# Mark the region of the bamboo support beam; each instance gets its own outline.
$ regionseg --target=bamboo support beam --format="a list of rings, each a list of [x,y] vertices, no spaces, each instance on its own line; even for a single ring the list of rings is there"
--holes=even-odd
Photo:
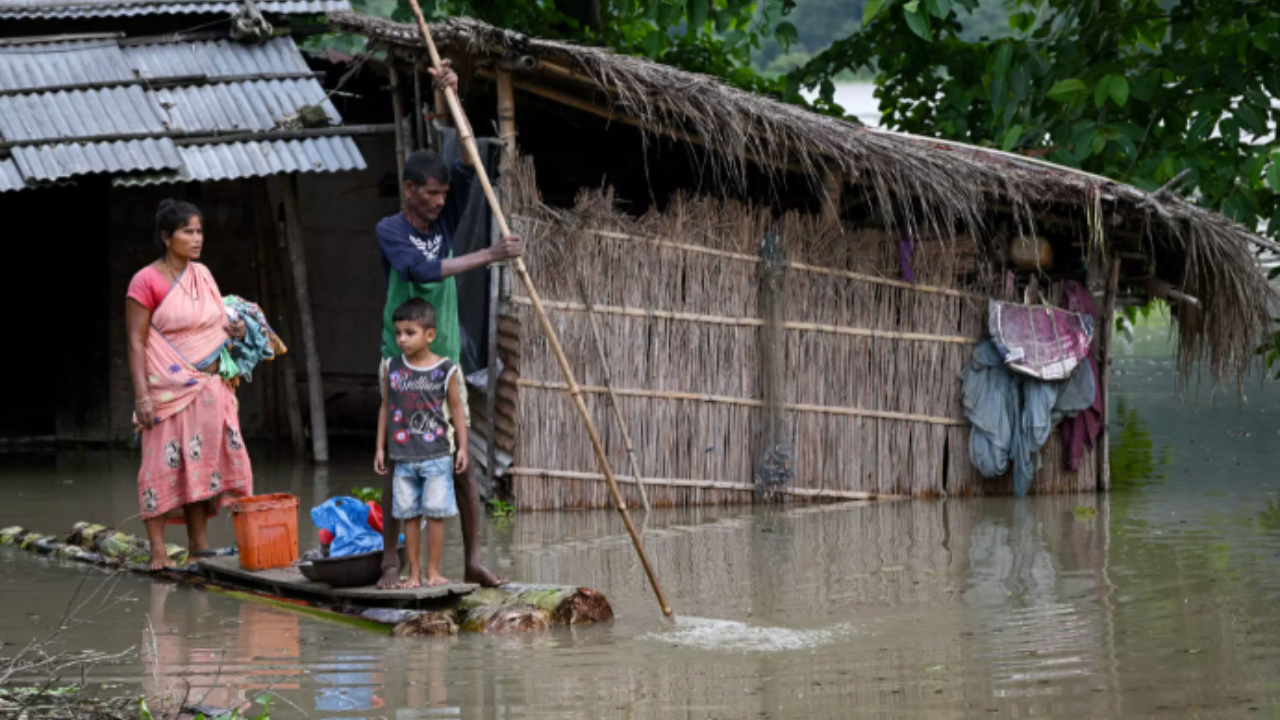
[[[565,379],[565,383],[573,399],[590,438],[598,463],[607,483],[616,507],[625,525],[663,613],[668,619],[674,619],[674,615],[664,596],[608,463],[599,435],[583,401],[567,359],[548,317],[543,309],[536,289],[522,259],[518,257],[513,260],[514,269],[523,283]],[[511,232],[480,157],[473,133],[453,87],[445,87],[444,92],[461,143],[472,160],[476,173],[502,235],[507,237]],[[434,68],[441,73],[443,67],[441,59],[417,0],[409,0]]]
[[[590,324],[598,359],[602,368],[604,385],[608,392],[613,413],[623,438],[630,467],[646,513],[652,509],[645,488],[628,426],[613,388],[611,368],[607,358],[601,333],[596,315],[593,311],[587,283],[580,273],[579,278],[579,287]]]
[[[762,327],[766,322],[760,318],[724,316],[628,307],[600,305],[589,306],[579,303],[556,301],[543,301],[543,308],[566,312],[582,312],[640,318],[653,318],[714,325],[749,327]],[[783,327],[788,330],[807,331],[854,336],[911,341],[975,345],[982,341],[978,338],[880,330],[804,322],[784,322]],[[531,304],[528,298],[520,296],[512,296],[511,303],[527,306]]]
[[[405,207],[405,200],[403,192],[404,172],[406,159],[406,145],[404,133],[404,115],[403,101],[401,95],[398,71],[394,63],[388,64],[394,120],[395,147],[397,171],[397,194],[402,212]]]
[[[327,428],[324,401],[323,380],[309,291],[304,245],[301,230],[297,174],[288,174],[283,177],[287,231],[286,236],[294,279],[294,285],[303,339],[307,371],[307,382],[312,435],[313,457],[317,463],[326,463],[329,458]]]
[[[1109,385],[1111,358],[1111,348],[1114,332],[1114,315],[1118,290],[1121,261],[1117,258],[1111,256],[1107,270],[1108,282],[1101,312],[1101,326],[1098,340],[1099,352],[1099,394],[1101,401],[1103,416],[1102,428],[1097,441],[1097,463],[1098,489],[1105,492],[1110,490],[1109,432],[1110,426]]]
[[[797,262],[789,262],[787,268],[818,274],[899,288],[919,292],[986,301],[987,297],[978,293],[950,288],[917,284],[855,272],[828,268]],[[579,231],[603,239],[642,243],[664,248],[718,257],[755,264],[759,264],[761,260],[758,255],[739,253],[683,243],[678,243],[654,237],[635,235],[610,231],[583,229]],[[513,219],[539,224],[548,224],[547,221],[520,214]]]
[[[840,406],[826,406],[809,404],[787,403],[782,405],[782,409],[798,412],[853,416],[908,422],[953,426],[969,426],[968,422],[960,419]],[[641,389],[615,389],[611,392],[617,396],[657,399],[666,399],[761,408],[766,407],[766,402],[756,399],[698,393]],[[519,387],[563,392],[569,388],[563,383],[522,378],[516,382]],[[609,394],[610,388],[596,386],[575,386],[576,393]]]
[[[785,487],[772,491],[792,496],[825,499],[881,501],[892,500],[906,500],[906,496],[855,491]],[[751,484],[704,480],[655,478],[641,478],[641,484],[655,487],[692,488],[696,489],[758,492],[758,487]],[[514,476],[543,477],[590,481],[604,481],[604,477],[598,473],[518,467],[512,467],[507,472]],[[636,476],[615,476],[616,481],[628,484],[637,484]]]

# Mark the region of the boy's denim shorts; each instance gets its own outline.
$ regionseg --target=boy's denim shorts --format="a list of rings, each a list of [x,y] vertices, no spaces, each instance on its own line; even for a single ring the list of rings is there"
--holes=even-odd
[[[454,461],[450,455],[440,458],[417,462],[396,462],[393,481],[393,518],[402,520],[422,516],[434,519],[441,519],[456,516],[458,512],[455,495],[453,473]]]

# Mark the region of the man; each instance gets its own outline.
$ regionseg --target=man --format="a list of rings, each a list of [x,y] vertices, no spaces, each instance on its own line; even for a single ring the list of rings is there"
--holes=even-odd
[[[459,257],[453,257],[451,240],[466,207],[476,174],[469,158],[451,168],[432,151],[418,151],[407,156],[403,180],[404,210],[379,222],[376,230],[381,252],[381,262],[387,281],[387,297],[383,321],[382,354],[385,359],[398,353],[391,314],[408,298],[421,297],[435,308],[437,315],[437,337],[430,347],[433,353],[459,364],[461,339],[457,315],[456,275],[523,255],[524,245],[519,236],[504,237],[496,245]],[[455,487],[465,549],[465,582],[491,587],[507,582],[482,566],[478,533],[482,517],[476,485],[469,469],[455,476]],[[398,582],[399,566],[396,551],[399,525],[388,516],[383,524],[384,554],[379,588],[390,588]],[[437,87],[457,87],[457,77],[445,60],[441,74],[431,69]],[[383,487],[384,504],[390,502],[392,492],[389,473]]]

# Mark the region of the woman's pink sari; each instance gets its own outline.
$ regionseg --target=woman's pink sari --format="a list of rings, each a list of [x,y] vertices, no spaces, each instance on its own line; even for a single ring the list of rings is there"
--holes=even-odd
[[[191,262],[153,313],[146,348],[148,394],[155,409],[155,426],[142,432],[143,459],[138,481],[140,503],[144,520],[166,515],[171,522],[183,522],[182,507],[195,502],[208,502],[211,515],[237,498],[252,494],[252,472],[238,423],[238,404],[233,391],[221,378],[198,370],[194,365],[217,351],[226,340],[226,316],[219,290],[210,272],[202,264]]]

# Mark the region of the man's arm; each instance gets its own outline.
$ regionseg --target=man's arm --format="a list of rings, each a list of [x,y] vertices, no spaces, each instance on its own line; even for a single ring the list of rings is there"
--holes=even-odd
[[[505,261],[523,255],[524,249],[523,240],[518,236],[513,235],[502,238],[496,245],[465,255],[440,261],[440,277],[445,278],[462,274],[468,271],[495,263]]]

